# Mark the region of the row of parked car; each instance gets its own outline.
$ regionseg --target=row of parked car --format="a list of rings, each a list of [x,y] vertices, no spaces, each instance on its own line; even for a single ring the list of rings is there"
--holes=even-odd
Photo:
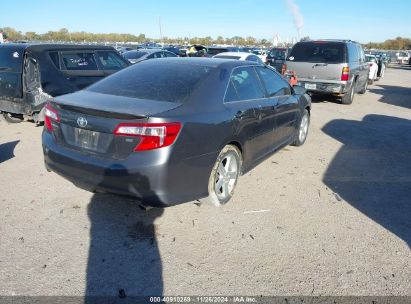
[[[280,54],[272,54],[271,66],[264,63],[258,55],[247,52],[219,52],[211,58],[200,56],[181,58],[166,50],[144,49],[126,51],[121,55],[112,47],[33,44],[11,44],[0,46],[0,109],[8,121],[20,121],[24,115],[38,121],[44,120],[42,139],[46,168],[62,176],[81,188],[94,192],[106,192],[135,197],[150,205],[167,206],[194,200],[208,201],[217,206],[225,205],[231,198],[240,175],[249,171],[274,152],[289,144],[300,146],[306,141],[311,116],[311,99],[307,92],[314,94],[331,94],[340,96],[343,104],[351,104],[355,93],[365,93],[369,83],[370,65],[360,44],[349,40],[320,40],[298,42],[292,49]],[[282,61],[282,74],[298,74],[298,82],[293,86],[273,67]]]

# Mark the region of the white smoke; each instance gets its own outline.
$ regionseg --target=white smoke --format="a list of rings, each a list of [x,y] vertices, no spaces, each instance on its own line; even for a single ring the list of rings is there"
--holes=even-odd
[[[286,0],[287,4],[288,7],[293,16],[295,26],[297,30],[298,34],[298,38],[300,38],[301,34],[301,31],[304,25],[303,17],[298,6],[294,1],[295,0]]]

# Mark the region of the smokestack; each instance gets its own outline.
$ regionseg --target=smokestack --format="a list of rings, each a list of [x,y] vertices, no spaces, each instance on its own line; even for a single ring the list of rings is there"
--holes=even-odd
[[[304,24],[303,17],[298,6],[294,1],[295,0],[286,0],[288,8],[292,14],[293,15],[294,23],[297,31],[298,37],[298,41],[300,38],[302,29]]]

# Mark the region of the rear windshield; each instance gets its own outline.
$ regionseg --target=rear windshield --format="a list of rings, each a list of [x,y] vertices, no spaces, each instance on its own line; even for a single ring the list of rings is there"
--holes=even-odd
[[[105,94],[136,98],[140,99],[175,102],[186,102],[191,95],[203,82],[209,75],[214,68],[202,66],[176,63],[159,63],[154,60],[149,60],[123,70],[98,82],[86,89],[90,91]]]
[[[269,52],[269,56],[275,59],[280,59],[285,60],[286,54],[286,50],[282,49],[273,49]]]
[[[20,72],[22,71],[22,67],[24,54],[24,50],[17,50],[10,48],[1,48],[0,46],[0,72]]]
[[[372,56],[364,56],[366,57],[366,61],[369,62],[376,62],[376,58]]]
[[[305,42],[303,43],[297,43],[293,48],[290,55],[288,57],[288,61],[301,62],[326,63],[342,63],[345,61],[346,47],[344,43],[332,42]]]
[[[123,54],[123,56],[127,59],[138,59],[147,54],[147,52],[134,51],[130,51]]]
[[[226,59],[233,59],[238,60],[242,57],[238,56],[222,55],[218,55],[216,56],[215,57],[215,58]]]
[[[207,52],[210,55],[216,55],[223,52],[227,52],[230,51],[226,48],[209,48]]]

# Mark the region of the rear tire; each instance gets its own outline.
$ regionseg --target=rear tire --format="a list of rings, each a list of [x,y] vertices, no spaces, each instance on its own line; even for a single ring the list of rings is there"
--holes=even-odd
[[[352,104],[354,98],[354,94],[356,82],[353,82],[348,92],[343,96],[341,100],[341,104],[348,105]]]
[[[304,109],[304,111],[301,118],[296,139],[291,145],[296,146],[301,146],[305,143],[308,133],[309,126],[310,122],[310,117],[309,113],[307,109]]]
[[[242,162],[241,153],[237,147],[233,145],[226,145],[220,153],[213,167],[209,179],[208,188],[209,196],[200,200],[201,203],[206,202],[218,207],[225,205],[233,196],[235,187],[237,183],[239,175],[240,175]]]
[[[9,123],[19,123],[23,121],[24,120],[22,116],[23,115],[9,113],[3,112],[2,114],[5,120]]]

